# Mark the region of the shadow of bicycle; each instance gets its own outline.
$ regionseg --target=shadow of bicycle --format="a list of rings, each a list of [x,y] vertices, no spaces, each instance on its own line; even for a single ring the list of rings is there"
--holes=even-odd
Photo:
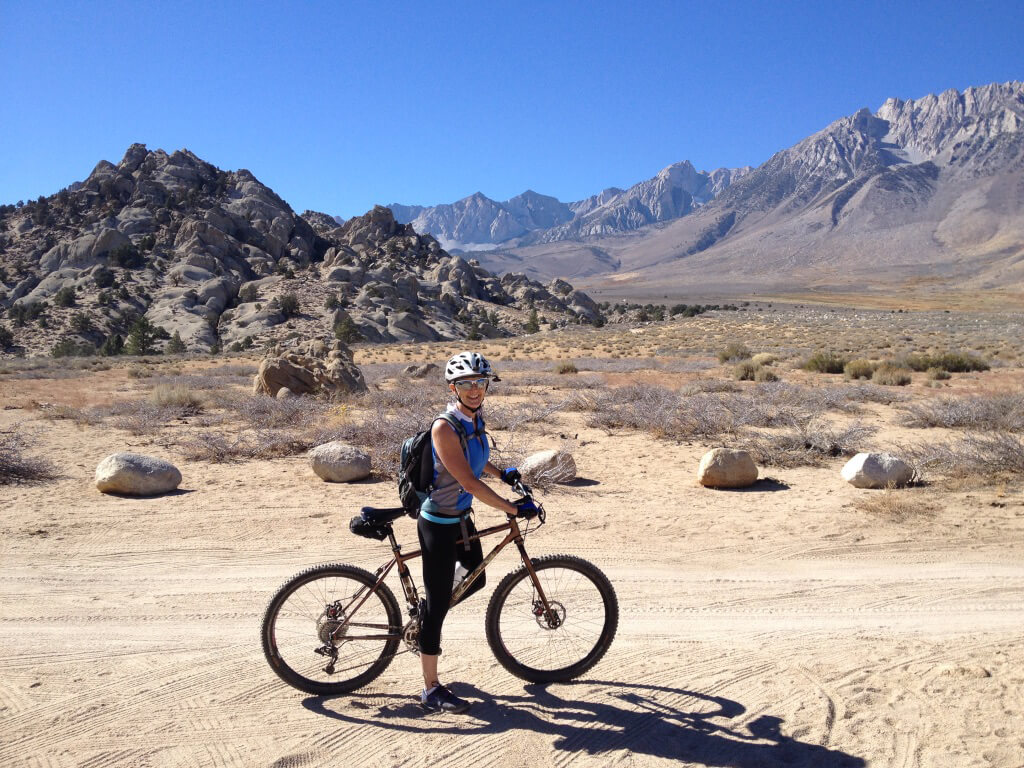
[[[745,713],[745,706],[726,698],[661,686],[590,680],[557,687],[558,692],[570,692],[575,685],[602,686],[606,689],[597,694],[608,701],[581,700],[560,696],[544,685],[525,685],[525,695],[496,697],[465,683],[450,686],[456,694],[475,700],[469,713],[459,716],[425,715],[407,695],[353,694],[349,702],[366,707],[367,715],[359,716],[329,708],[332,699],[310,696],[302,705],[311,712],[353,724],[368,724],[409,733],[447,733],[477,736],[518,730],[555,735],[554,749],[595,754],[621,750],[692,763],[733,768],[801,768],[861,768],[867,764],[861,758],[816,744],[802,742],[781,733],[782,718],[762,714],[742,727],[730,723]]]

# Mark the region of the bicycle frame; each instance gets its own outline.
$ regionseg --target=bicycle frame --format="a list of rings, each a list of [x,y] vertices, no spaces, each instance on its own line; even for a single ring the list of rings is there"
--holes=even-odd
[[[505,524],[482,529],[470,537],[470,541],[507,531],[503,539],[485,556],[480,564],[464,578],[453,592],[450,605],[454,605],[499,553],[511,543],[515,543],[538,596],[546,620],[550,621],[554,614],[525,549],[524,536],[516,518],[509,518]],[[350,618],[380,586],[393,568],[397,567],[404,594],[411,609],[418,608],[418,594],[412,576],[406,563],[423,554],[419,549],[403,555],[393,530],[389,529],[388,537],[393,556],[390,561],[375,570],[377,578],[372,588],[361,595],[356,594],[357,604],[353,607],[345,609],[345,615]],[[349,639],[377,639],[401,633],[402,627],[390,628],[387,636],[354,636],[350,634],[344,635]],[[350,624],[347,618],[344,623],[336,629],[334,634],[345,631]],[[466,544],[465,539],[459,539],[457,544]]]

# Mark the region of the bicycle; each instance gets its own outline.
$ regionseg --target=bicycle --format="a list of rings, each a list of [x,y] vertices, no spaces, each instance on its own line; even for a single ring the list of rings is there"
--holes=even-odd
[[[418,654],[420,599],[407,562],[421,555],[420,549],[403,555],[391,523],[405,514],[404,508],[364,508],[351,524],[356,535],[389,542],[392,558],[372,572],[350,564],[336,563],[314,566],[287,580],[270,599],[261,624],[263,652],[270,666],[283,681],[300,690],[317,695],[336,695],[362,688],[386,670],[403,643],[408,651]],[[592,563],[571,555],[550,555],[532,559],[527,555],[523,539],[546,523],[546,511],[537,503],[537,514],[509,516],[505,524],[483,529],[469,538],[474,540],[505,532],[505,536],[453,590],[453,606],[503,548],[514,542],[524,563],[499,581],[485,611],[485,634],[497,661],[514,676],[537,684],[572,680],[595,666],[609,649],[618,627],[618,605],[615,591],[606,576]],[[396,567],[410,618],[403,623],[398,601],[384,579]],[[513,487],[522,500],[533,499],[529,488],[520,482]]]

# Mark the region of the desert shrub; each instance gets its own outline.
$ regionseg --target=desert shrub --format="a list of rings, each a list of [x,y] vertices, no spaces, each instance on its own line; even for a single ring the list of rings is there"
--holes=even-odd
[[[968,478],[984,482],[995,482],[1006,476],[1024,476],[1024,437],[1007,432],[988,432],[984,433],[969,433],[959,440],[951,443],[928,442],[924,444],[899,446],[900,455],[914,466],[918,475],[923,477],[926,472],[934,472],[950,478]]]
[[[257,301],[259,297],[257,286],[252,284],[247,284],[239,291],[239,298],[240,302],[248,303]]]
[[[904,366],[914,371],[922,372],[932,368],[938,368],[948,372],[962,372],[987,371],[990,367],[987,362],[968,353],[958,352],[948,352],[933,355],[923,354],[911,354],[900,360]]]
[[[837,427],[829,422],[818,419],[811,419],[778,432],[753,432],[741,443],[741,447],[749,452],[758,464],[783,467],[812,466],[820,465],[829,458],[852,455],[864,449],[864,443],[874,432],[876,428],[857,422],[844,427]]]
[[[176,418],[179,414],[175,408],[158,405],[149,401],[139,400],[134,400],[115,404],[109,410],[113,417],[110,422],[115,427],[123,429],[136,436],[153,434],[157,432],[168,422]]]
[[[606,429],[617,428],[634,429],[667,439],[680,440],[695,437],[711,437],[734,432],[737,426],[737,419],[717,396],[702,394],[684,398],[666,388],[637,384],[594,393],[591,399],[591,406],[595,411],[587,420],[588,425]]]
[[[333,294],[329,294],[325,300],[324,305],[325,309],[330,310],[338,309],[341,305],[337,295],[332,293]]]
[[[753,381],[756,374],[760,367],[756,365],[750,360],[744,360],[734,366],[733,375],[736,380],[743,381]]]
[[[560,400],[555,400],[539,402],[535,399],[528,403],[511,403],[499,401],[489,404],[486,413],[487,430],[514,431],[524,424],[545,421],[551,414],[561,411],[570,409],[579,400],[578,396],[571,396]]]
[[[76,300],[75,289],[70,286],[65,286],[57,291],[57,292],[54,296],[54,303],[56,306],[65,308],[76,306]]]
[[[85,312],[76,312],[72,317],[70,325],[73,331],[77,333],[88,333],[96,328],[90,316]]]
[[[733,381],[716,379],[701,379],[692,382],[682,389],[682,394],[689,395],[700,393],[731,392],[737,392],[741,391],[741,387]]]
[[[936,398],[903,406],[902,425],[913,428],[954,428],[958,429],[1024,432],[1024,394],[1010,393],[984,397]]]
[[[866,359],[855,359],[846,363],[843,369],[843,373],[847,379],[855,380],[860,379],[870,379],[874,373],[877,366],[875,363]]]
[[[94,346],[86,342],[81,342],[70,337],[65,337],[61,339],[51,348],[50,355],[55,358],[72,357],[83,357],[97,354]]]
[[[116,274],[106,266],[100,265],[93,271],[92,276],[93,281],[97,288],[103,289],[110,288],[116,281]]]
[[[109,260],[113,263],[123,268],[130,269],[137,269],[143,266],[144,260],[141,254],[135,246],[127,243],[120,246],[110,253]]]
[[[574,374],[578,373],[578,370],[574,363],[570,362],[563,362],[555,365],[555,372],[558,374]]]
[[[0,325],[0,350],[3,350],[13,345],[14,341],[14,337],[13,332],[4,325]]]
[[[810,356],[801,366],[804,370],[814,372],[829,374],[839,374],[843,373],[847,360],[844,356],[832,351],[825,351],[819,350]]]
[[[281,295],[278,299],[279,310],[287,319],[300,313],[300,309],[299,300],[295,293],[288,292]]]
[[[926,370],[927,378],[932,381],[939,381],[948,380],[951,378],[951,374],[947,371],[941,368],[932,366]]]
[[[150,396],[150,402],[157,406],[175,409],[179,416],[188,416],[200,414],[203,409],[203,399],[185,385],[179,383],[175,384],[160,383],[155,387]]]
[[[764,366],[759,366],[756,370],[754,376],[754,381],[763,383],[779,381],[779,376],[769,368]]]
[[[4,485],[34,482],[53,478],[57,475],[54,466],[48,461],[42,458],[27,455],[26,450],[31,447],[32,441],[31,435],[17,425],[13,427],[0,432],[0,485]]]
[[[876,384],[887,386],[905,386],[911,383],[912,380],[911,371],[907,369],[890,362],[882,362],[873,373],[871,380]]]
[[[772,365],[777,361],[777,357],[770,353],[759,353],[750,358],[755,365],[762,366]]]
[[[234,413],[250,428],[258,430],[270,430],[288,427],[295,428],[306,428],[322,422],[328,415],[332,405],[326,400],[306,396],[282,399],[278,399],[264,395],[256,395],[231,392],[214,395],[215,402],[220,406]]]
[[[48,420],[70,420],[77,424],[93,426],[102,423],[106,415],[103,409],[98,407],[80,408],[62,404],[55,404],[41,411],[42,418]]]
[[[737,342],[731,342],[724,348],[718,352],[718,358],[719,362],[724,363],[747,359],[751,358],[751,353],[744,343]]]

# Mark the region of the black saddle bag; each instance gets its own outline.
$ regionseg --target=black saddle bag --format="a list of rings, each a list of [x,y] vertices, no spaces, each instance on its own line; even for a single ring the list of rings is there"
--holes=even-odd
[[[351,518],[349,527],[351,532],[359,536],[370,539],[383,540],[387,537],[391,525],[387,523],[382,524],[370,522],[358,515]]]

